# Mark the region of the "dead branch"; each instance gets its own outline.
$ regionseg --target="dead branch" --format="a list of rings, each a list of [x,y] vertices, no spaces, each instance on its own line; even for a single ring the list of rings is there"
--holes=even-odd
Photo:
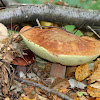
[[[0,10],[0,22],[4,24],[9,24],[11,23],[11,19],[12,17],[12,22],[15,23],[20,23],[24,22],[33,21],[33,22],[37,20],[35,19],[39,19],[39,21],[43,20],[48,21],[55,23],[59,23],[63,25],[68,24],[73,24],[77,26],[77,27],[82,26],[80,25],[86,22],[89,22],[85,24],[84,27],[88,26],[86,25],[93,26],[100,26],[100,11],[98,10],[86,10],[77,8],[73,8],[64,6],[60,6],[51,4],[34,4],[32,5],[15,5],[10,7],[12,8],[3,9],[5,10]]]
[[[16,80],[25,84],[33,86],[39,88],[52,94],[56,95],[65,100],[74,100],[72,98],[68,97],[68,96],[61,93],[56,90],[54,90],[42,85],[35,82],[21,79],[22,78],[15,77],[15,81]]]

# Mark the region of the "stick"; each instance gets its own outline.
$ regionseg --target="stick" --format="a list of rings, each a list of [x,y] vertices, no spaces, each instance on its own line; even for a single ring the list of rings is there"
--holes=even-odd
[[[86,26],[93,32],[94,32],[95,35],[99,38],[100,38],[100,35],[95,32],[97,31],[94,31],[90,26]]]
[[[61,93],[56,90],[54,90],[42,85],[32,81],[24,80],[21,78],[15,77],[15,81],[16,80],[25,84],[33,86],[39,88],[52,94],[56,95],[61,98],[65,100],[74,100],[72,98],[68,97],[68,96]]]

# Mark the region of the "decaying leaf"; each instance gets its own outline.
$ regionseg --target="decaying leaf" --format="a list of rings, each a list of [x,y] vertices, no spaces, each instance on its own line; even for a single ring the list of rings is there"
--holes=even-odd
[[[40,22],[41,26],[54,26],[58,27],[58,25],[50,22],[44,21],[42,21]],[[48,27],[42,27],[45,29],[50,28]]]
[[[89,97],[88,100],[95,100],[95,98],[93,97]]]
[[[100,62],[100,58],[99,58],[95,61],[94,70],[95,71],[99,66]]]
[[[8,63],[9,63],[10,65],[11,61],[13,61],[13,52],[9,50],[7,53],[5,53],[3,60]]]
[[[69,67],[67,67],[66,70],[66,77],[72,77],[76,74],[75,73],[77,67],[73,66]]]
[[[70,90],[70,89],[68,89],[68,88],[70,85],[67,79],[60,79],[60,78],[56,79],[56,82],[54,81],[54,83],[53,84],[57,84],[51,89],[58,90],[60,92],[64,94],[68,94]],[[53,95],[53,100],[63,100],[56,95]],[[57,81],[58,80],[58,81]],[[58,82],[58,83],[57,82]]]
[[[48,99],[40,95],[38,95],[39,100],[48,100]],[[37,100],[37,99],[36,98],[36,100]]]
[[[96,100],[100,100],[99,96],[98,98],[97,96]]]
[[[16,100],[39,100],[36,98],[35,99],[35,95],[34,98],[32,98],[30,99],[29,96],[24,95],[26,94],[21,94],[20,98]]]
[[[89,85],[94,88],[100,89],[100,82],[96,82],[96,83]]]
[[[34,87],[33,86],[29,86],[24,84],[22,84],[23,89],[27,95],[31,94],[31,96],[34,90]],[[30,80],[33,81],[35,80]]]
[[[9,99],[11,98],[7,97],[3,100],[11,100]]]
[[[74,100],[80,100],[79,97],[75,97],[77,98],[74,98]]]
[[[96,97],[100,97],[100,89],[94,88],[90,86],[87,86],[87,92],[91,95],[89,96]]]
[[[66,93],[68,92],[68,89],[67,89],[70,85],[68,81],[69,80],[63,80],[63,81],[58,83],[58,84],[53,87],[53,89],[57,89],[59,92]]]
[[[91,73],[90,72],[88,68],[88,63],[84,64],[83,64],[79,66],[78,67],[76,70],[75,74],[75,78],[79,81],[81,81],[88,77]]]
[[[88,79],[90,83],[97,81],[100,81],[100,65],[99,58],[95,63],[94,72],[93,73]]]
[[[85,96],[81,96],[79,100],[88,100]]]
[[[8,74],[7,67],[5,64],[2,64],[0,68],[0,77],[1,75],[0,79],[1,83],[0,81],[0,89],[2,86],[2,91],[4,95],[8,94],[8,92],[10,88],[10,82]]]
[[[70,79],[68,80],[71,86],[71,88],[73,88],[78,87],[76,88],[84,89],[87,85],[82,82],[77,81],[74,79]]]

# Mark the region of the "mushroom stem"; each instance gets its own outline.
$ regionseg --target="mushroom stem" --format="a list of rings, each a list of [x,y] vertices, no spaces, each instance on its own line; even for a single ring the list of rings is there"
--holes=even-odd
[[[21,71],[22,72],[25,74],[26,74],[26,66],[17,66],[16,70],[17,70],[19,76]]]
[[[55,77],[63,78],[64,79],[65,78],[66,66],[64,65],[59,64],[55,63],[52,63],[51,68],[50,75],[54,76]]]

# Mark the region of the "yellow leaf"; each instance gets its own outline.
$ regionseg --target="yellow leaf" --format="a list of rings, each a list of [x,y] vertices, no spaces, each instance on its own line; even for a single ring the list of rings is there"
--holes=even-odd
[[[83,64],[77,67],[75,74],[75,78],[79,81],[81,81],[85,79],[86,78],[91,74],[88,68],[88,63],[84,64]]]
[[[99,65],[100,61],[96,66],[96,68],[93,73],[88,79],[90,82],[91,83],[97,81],[99,81],[100,83],[100,63]]]
[[[94,88],[90,86],[87,86],[87,92],[91,95],[89,96],[96,97],[100,97],[100,89]]]
[[[98,98],[97,96],[96,100],[100,100],[99,96]]]

